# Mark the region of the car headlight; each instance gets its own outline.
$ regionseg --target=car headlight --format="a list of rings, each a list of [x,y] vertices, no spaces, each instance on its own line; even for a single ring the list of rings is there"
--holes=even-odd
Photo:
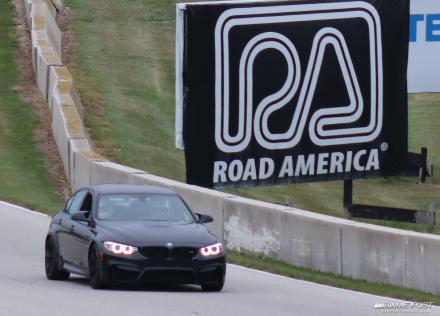
[[[215,244],[201,248],[200,249],[200,254],[204,257],[208,257],[217,256],[223,253],[224,251],[223,245],[221,243],[217,243]]]
[[[104,244],[105,249],[112,253],[116,255],[125,255],[129,256],[138,251],[137,247],[135,247],[127,245],[109,241],[105,241]]]

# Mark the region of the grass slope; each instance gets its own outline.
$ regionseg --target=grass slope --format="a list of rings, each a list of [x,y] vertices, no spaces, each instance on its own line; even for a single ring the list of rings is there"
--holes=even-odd
[[[5,200],[41,210],[51,212],[60,207],[61,202],[57,197],[49,180],[44,165],[42,155],[37,149],[33,139],[33,127],[38,123],[32,113],[32,106],[21,101],[14,88],[18,81],[18,75],[14,59],[14,54],[17,48],[15,29],[12,19],[13,12],[9,1],[1,1],[0,6],[0,199]]]
[[[102,148],[109,157],[119,162],[157,174],[179,180],[184,180],[184,154],[174,149],[174,57],[175,1],[165,0],[121,0],[117,1],[97,0],[66,0],[66,4],[74,9],[74,17],[71,29],[75,34],[77,45],[75,51],[76,59],[73,67],[74,77],[79,81],[79,89],[86,107],[86,124],[91,130],[91,135],[97,146]],[[355,181],[354,202],[399,207],[426,209],[430,200],[440,206],[440,178],[437,174],[426,185],[418,184],[416,178],[393,178],[362,180]],[[337,216],[343,216],[342,201],[342,181],[321,183],[235,189],[227,191],[241,195],[274,202],[283,203],[289,200],[297,207]],[[410,151],[419,152],[421,146],[429,147],[429,158],[437,171],[440,167],[440,98],[439,93],[410,96]],[[424,227],[415,225],[408,228],[425,231]],[[384,225],[396,224],[383,222]]]

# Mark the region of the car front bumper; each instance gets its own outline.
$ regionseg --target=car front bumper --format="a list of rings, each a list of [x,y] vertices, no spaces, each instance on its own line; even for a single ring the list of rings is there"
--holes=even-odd
[[[176,259],[168,258],[151,260],[138,253],[128,257],[124,257],[111,255],[106,252],[101,254],[101,262],[102,272],[109,281],[117,283],[123,283],[140,284],[146,283],[161,284],[192,284],[213,283],[225,276],[226,270],[226,262],[225,255],[207,259],[198,255],[190,259]]]

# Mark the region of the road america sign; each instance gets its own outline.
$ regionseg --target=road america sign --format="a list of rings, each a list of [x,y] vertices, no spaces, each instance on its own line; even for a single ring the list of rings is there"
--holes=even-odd
[[[218,187],[330,180],[376,176],[399,173],[404,168],[407,149],[407,114],[406,79],[408,20],[409,8],[408,1],[316,1],[200,3],[181,5],[177,9],[176,145],[185,149],[188,183]]]

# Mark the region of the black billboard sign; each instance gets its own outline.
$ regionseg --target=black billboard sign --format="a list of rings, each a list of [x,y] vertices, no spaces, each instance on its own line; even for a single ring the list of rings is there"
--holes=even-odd
[[[212,2],[180,4],[177,11],[177,72],[176,89],[177,105],[176,118],[177,146],[185,150],[188,183],[210,187],[220,187],[301,182],[358,178],[398,174],[405,169],[407,150],[407,88],[406,77],[408,53],[409,0],[369,0],[365,1],[324,1]]]

